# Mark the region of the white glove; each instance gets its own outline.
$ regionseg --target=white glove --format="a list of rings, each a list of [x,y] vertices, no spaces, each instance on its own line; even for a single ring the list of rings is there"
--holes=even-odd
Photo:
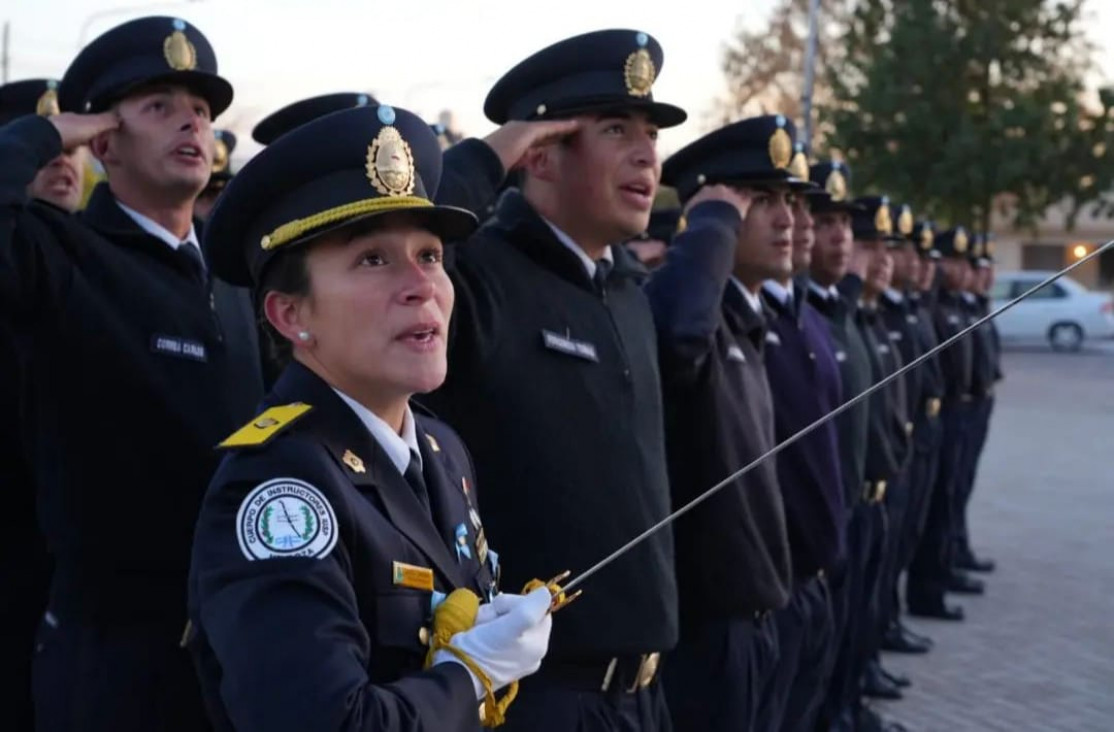
[[[526,595],[498,594],[491,603],[480,607],[475,626],[451,637],[450,644],[464,653],[487,674],[495,691],[538,670],[547,650],[553,620],[548,611],[552,598],[548,589],[541,587]],[[457,657],[443,648],[435,653],[433,663],[455,662],[464,665]],[[477,677],[470,672],[478,701],[484,698],[485,690]]]

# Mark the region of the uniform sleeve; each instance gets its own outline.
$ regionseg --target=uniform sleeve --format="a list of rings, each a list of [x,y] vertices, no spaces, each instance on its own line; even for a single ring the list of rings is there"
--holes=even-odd
[[[484,141],[469,138],[443,152],[442,175],[435,201],[440,205],[452,206],[469,210],[482,220],[496,197],[506,175],[503,165],[497,154]]]
[[[443,664],[380,686],[370,683],[367,671],[372,643],[361,621],[351,578],[351,566],[367,559],[350,556],[343,538],[351,533],[351,518],[329,486],[338,479],[325,468],[309,471],[304,466],[323,463],[309,446],[301,454],[287,449],[281,459],[249,458],[225,480],[230,471],[222,469],[203,503],[195,539],[191,617],[199,625],[220,669],[219,695],[233,727],[242,732],[288,730],[473,730],[478,724],[478,705],[470,674],[459,664]],[[308,556],[261,557],[260,537],[243,528],[261,524],[245,519],[251,509],[264,510],[257,491],[266,480],[247,480],[249,475],[279,478],[303,491],[275,510],[290,511],[303,533],[310,518],[298,519],[296,515],[308,510],[320,534],[334,515],[335,544],[318,541],[300,549]],[[275,534],[267,540],[272,544],[282,539]],[[282,518],[268,526],[282,527]]]
[[[714,347],[714,336],[720,321],[724,292],[731,274],[741,219],[736,209],[724,201],[707,201],[694,207],[687,216],[687,228],[673,239],[664,262],[653,274],[645,288],[651,307],[658,336],[659,348],[666,360],[685,369],[698,370]]]
[[[40,116],[26,116],[0,127],[0,300],[8,312],[31,309],[35,305],[48,271],[48,257],[56,248],[46,241],[50,234],[48,227],[27,214],[32,203],[27,190],[40,169],[62,153],[61,138],[52,123]]]

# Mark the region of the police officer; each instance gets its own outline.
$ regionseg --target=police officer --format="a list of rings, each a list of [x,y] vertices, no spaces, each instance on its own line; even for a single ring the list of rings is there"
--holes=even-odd
[[[702,137],[673,155],[663,166],[663,182],[676,188],[685,208],[686,230],[676,236],[666,260],[646,285],[658,333],[673,507],[679,507],[768,451],[774,446],[773,405],[764,365],[766,326],[760,291],[765,278],[791,275],[792,182],[802,183],[789,172],[794,130],[787,118],[772,115],[736,122]],[[791,570],[783,507],[775,461],[767,461],[698,508],[676,526],[677,581],[680,599],[681,640],[667,660],[665,682],[674,728],[701,730],[762,730],[779,728],[785,693],[777,687],[778,645],[773,613],[786,606],[791,588]]]
[[[870,440],[867,458],[867,502],[873,506],[868,515],[870,541],[859,559],[864,562],[864,593],[861,619],[866,625],[862,632],[864,640],[860,652],[864,654],[863,694],[871,697],[893,699],[901,698],[900,687],[908,685],[908,680],[886,672],[881,666],[878,651],[888,609],[890,580],[896,564],[896,528],[901,526],[909,496],[904,474],[911,448],[910,440],[913,426],[908,417],[907,380],[902,376],[871,396]],[[878,383],[904,366],[899,349],[882,316],[880,302],[892,283],[893,261],[890,250],[901,243],[901,236],[895,229],[898,211],[885,196],[858,199],[862,209],[852,217],[855,240],[853,259],[861,262],[861,269],[852,271],[841,285],[856,295],[860,304],[857,320],[871,356],[873,382]],[[911,230],[911,212],[903,223]]]
[[[651,89],[664,60],[660,45],[649,34],[609,29],[567,39],[542,50],[514,67],[495,84],[484,103],[488,119],[507,128],[515,121],[547,120],[560,139],[528,149],[521,161],[523,188],[505,191],[492,218],[473,238],[456,248],[452,270],[458,301],[450,339],[450,377],[428,402],[468,442],[485,485],[484,507],[489,535],[504,551],[503,581],[515,587],[541,571],[584,570],[667,515],[670,505],[655,331],[649,304],[640,286],[647,272],[620,245],[646,229],[661,170],[655,146],[658,129],[682,123],[684,111],[655,100]],[[657,730],[670,725],[656,671],[661,654],[677,640],[677,605],[672,534],[666,530],[647,540],[595,577],[582,598],[561,613],[545,666],[523,684],[508,728],[516,730]]]
[[[838,639],[835,644],[832,677],[821,717],[822,725],[839,730],[853,730],[860,696],[861,672],[855,674],[855,659],[861,644],[858,602],[863,595],[862,563],[858,561],[864,542],[864,515],[867,510],[864,499],[869,404],[864,401],[853,406],[836,419],[842,482],[849,515],[847,529],[847,561],[829,578]],[[847,274],[853,246],[852,215],[860,206],[849,198],[852,170],[844,163],[825,163],[810,167],[810,179],[831,194],[814,202],[813,212],[816,240],[811,260],[807,299],[825,319],[834,344],[834,356],[839,367],[844,402],[862,393],[872,385],[871,363],[862,335],[855,323],[856,307],[842,296],[836,286]]]
[[[972,391],[973,399],[971,432],[961,467],[961,489],[958,497],[955,553],[953,560],[956,572],[993,572],[995,561],[976,557],[970,545],[967,515],[967,507],[975,485],[978,463],[986,443],[990,420],[994,405],[994,385],[1002,379],[1000,335],[993,320],[973,333],[976,356],[975,371],[977,381]],[[994,281],[993,240],[986,233],[977,237],[972,248],[971,263],[974,269],[970,287],[969,312],[977,321],[990,313],[990,293]],[[968,582],[953,583],[953,592],[957,584],[973,585],[968,577]]]
[[[0,562],[0,582],[9,589],[0,602],[0,656],[7,681],[0,692],[0,703],[8,723],[19,729],[34,729],[31,695],[31,659],[35,633],[46,605],[50,573],[50,561],[36,515],[34,481],[24,444],[25,428],[23,406],[22,356],[16,347],[15,334],[7,332],[6,325],[0,329],[0,397],[4,418],[0,424],[0,482],[6,486],[6,510],[10,545],[20,550],[6,552]],[[38,172],[26,189],[30,197],[69,213],[78,210],[83,192],[83,178],[88,152],[84,145],[65,150]],[[0,85],[0,126],[24,115],[52,116],[59,113],[57,94],[58,82],[53,79],[31,79]]]
[[[845,562],[846,504],[841,478],[836,423],[831,421],[782,450],[777,457],[778,481],[783,495],[794,580],[789,606],[775,614],[779,648],[778,687],[785,690],[780,730],[814,731],[829,681],[838,637],[827,578]],[[765,282],[762,295],[769,312],[765,359],[774,404],[775,440],[779,444],[832,411],[843,402],[841,381],[832,340],[822,316],[806,300],[807,284],[783,272]],[[808,270],[815,241],[813,213],[840,203],[821,187],[820,192],[798,194],[793,205],[792,272],[799,274]]]
[[[938,462],[938,469],[923,533],[907,577],[906,596],[909,611],[912,615],[956,621],[963,619],[963,608],[946,604],[945,596],[952,573],[952,535],[954,524],[956,488],[961,454],[969,422],[972,383],[973,351],[971,339],[965,337],[940,353],[940,361],[945,389],[940,415],[943,433]],[[968,323],[962,304],[962,290],[969,271],[968,257],[969,240],[965,229],[958,227],[937,234],[934,245],[941,253],[940,267],[942,274],[937,295],[935,322],[937,337],[941,342],[959,333]]]
[[[212,164],[212,173],[208,183],[196,200],[194,207],[194,216],[203,221],[207,219],[218,196],[233,176],[233,171],[231,165],[231,155],[235,148],[237,141],[235,134],[227,130],[214,130],[214,136],[215,140]]]
[[[82,728],[122,730],[196,730],[205,724],[195,677],[180,647],[189,546],[202,492],[217,463],[211,447],[249,414],[262,391],[249,302],[244,300],[228,311],[213,301],[191,221],[193,201],[209,179],[213,144],[210,121],[231,102],[232,87],[218,75],[214,51],[199,30],[178,18],[148,17],[123,24],[92,41],[70,65],[58,90],[60,108],[85,112],[21,118],[0,129],[0,159],[5,161],[3,224],[0,228],[0,298],[29,363],[29,402],[35,417],[27,428],[43,530],[56,563],[34,671],[37,725],[43,730]],[[96,189],[80,219],[27,198],[26,187],[59,153],[88,143],[110,178]]]
[[[912,631],[901,622],[898,586],[898,578],[909,566],[922,532],[936,473],[940,435],[939,412],[944,386],[938,358],[933,356],[907,375],[909,390],[909,413],[914,424],[913,451],[907,474],[908,502],[898,541],[895,575],[893,576],[889,611],[882,642],[882,649],[901,653],[922,654],[932,649],[932,641]],[[906,362],[917,359],[937,345],[933,322],[935,263],[940,253],[933,248],[934,229],[930,221],[915,222],[906,242],[894,252],[894,288],[886,292],[882,301],[884,318]],[[899,218],[899,229],[906,222]]]
[[[404,110],[378,105],[345,111],[306,124],[275,142],[247,165],[218,204],[206,233],[206,248],[218,276],[251,288],[275,340],[281,342],[290,361],[258,416],[221,443],[230,453],[214,477],[200,513],[190,575],[190,644],[217,729],[478,730],[477,699],[487,714],[501,714],[493,693],[538,668],[546,648],[551,624],[549,590],[541,586],[528,595],[495,595],[498,556],[487,542],[475,503],[475,479],[465,447],[449,427],[410,410],[410,395],[435,388],[445,377],[447,328],[453,305],[452,287],[443,267],[442,238],[463,238],[476,226],[472,213],[432,204],[441,169],[439,144],[423,120]],[[451,626],[448,611],[476,615]],[[476,614],[481,597],[494,600]]]

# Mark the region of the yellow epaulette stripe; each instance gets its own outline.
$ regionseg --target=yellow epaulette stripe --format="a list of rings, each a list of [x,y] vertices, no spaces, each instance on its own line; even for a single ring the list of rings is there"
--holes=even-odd
[[[218,445],[218,449],[226,449],[246,447],[257,447],[265,444],[282,431],[310,411],[313,406],[303,403],[294,403],[269,408],[232,434]]]

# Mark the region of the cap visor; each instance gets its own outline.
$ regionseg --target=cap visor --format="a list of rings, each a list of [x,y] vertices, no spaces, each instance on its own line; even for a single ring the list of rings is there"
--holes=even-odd
[[[98,100],[91,111],[104,111],[115,101],[128,97],[146,87],[164,84],[184,86],[205,99],[210,104],[210,115],[213,120],[229,108],[233,97],[233,89],[230,83],[218,75],[195,71],[173,71],[166,74],[140,79],[122,88],[112,91],[111,95]]]

